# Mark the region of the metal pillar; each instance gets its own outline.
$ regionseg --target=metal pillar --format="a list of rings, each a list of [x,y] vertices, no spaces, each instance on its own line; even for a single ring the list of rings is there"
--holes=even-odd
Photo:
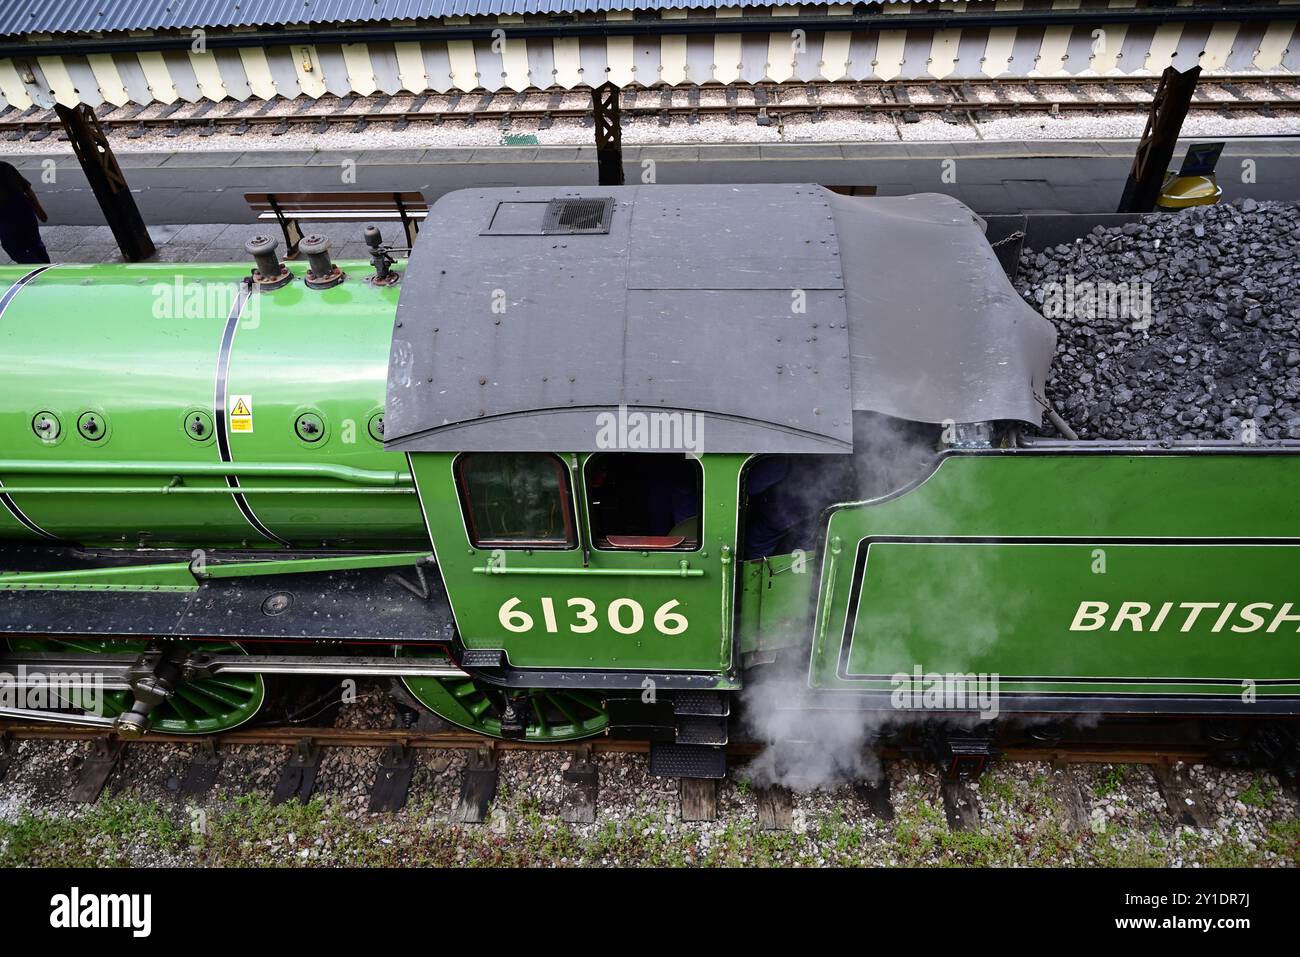
[[[599,185],[620,186],[624,184],[624,177],[621,138],[621,119],[619,87],[611,82],[607,82],[592,91],[592,97],[599,178]]]
[[[148,258],[156,251],[140,213],[97,117],[87,104],[72,107],[56,104],[55,109],[67,133],[75,153],[125,259],[134,262]]]
[[[1201,70],[1199,65],[1183,73],[1171,66],[1165,70],[1155,94],[1141,141],[1118,208],[1119,213],[1139,213],[1153,210],[1158,199],[1176,147],[1178,137],[1196,88]]]

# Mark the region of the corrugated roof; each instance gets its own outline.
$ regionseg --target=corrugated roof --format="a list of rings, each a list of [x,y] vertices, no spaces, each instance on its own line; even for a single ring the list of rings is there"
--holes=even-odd
[[[0,0],[0,35],[36,33],[78,33],[104,31],[187,29],[198,27],[270,26],[332,22],[366,22],[458,16],[548,14],[665,9],[712,9],[724,7],[774,7],[772,0]]]

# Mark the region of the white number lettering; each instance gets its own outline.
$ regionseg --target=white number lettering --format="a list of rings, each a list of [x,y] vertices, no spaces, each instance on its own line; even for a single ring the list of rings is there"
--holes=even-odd
[[[621,634],[633,634],[640,631],[644,623],[644,612],[641,605],[633,599],[621,598],[611,602],[608,611],[608,619],[610,627]],[[621,609],[628,608],[632,610],[632,622],[630,626],[625,627],[622,623]]]
[[[549,633],[556,633],[558,630],[555,613],[554,602],[550,596],[541,597],[542,612],[546,630]]]
[[[589,633],[596,630],[598,623],[594,613],[597,605],[588,598],[576,597],[568,600],[567,605],[571,608],[576,607],[580,609],[577,613],[577,617],[584,624],[570,626],[570,630],[575,633],[582,634]]]
[[[680,634],[688,628],[688,622],[685,616],[671,610],[681,604],[679,600],[672,600],[657,608],[654,617],[654,626],[662,634],[672,636]]]
[[[530,630],[533,626],[533,618],[525,612],[517,609],[520,599],[516,595],[501,606],[499,613],[499,620],[502,626],[511,632],[520,633]]]
[[[639,602],[630,598],[620,598],[611,602],[607,610],[608,626],[619,634],[630,635],[641,631],[645,622],[645,610]],[[653,625],[660,634],[667,636],[681,635],[689,628],[689,622],[685,615],[674,610],[682,604],[675,598],[659,606],[654,613]],[[567,607],[574,610],[575,622],[568,625],[568,630],[575,634],[589,634],[599,629],[596,601],[583,597],[574,597],[567,600]],[[515,596],[504,602],[499,609],[498,618],[503,628],[513,633],[524,633],[533,629],[535,621],[532,615],[521,608],[521,597]],[[554,635],[560,631],[553,596],[541,596],[540,601],[542,621],[546,632]]]

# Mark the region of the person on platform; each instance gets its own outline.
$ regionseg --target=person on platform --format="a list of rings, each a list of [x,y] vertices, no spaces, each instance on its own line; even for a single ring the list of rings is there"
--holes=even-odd
[[[12,164],[0,161],[0,246],[16,264],[50,263],[49,255],[40,237],[39,222],[46,222],[48,217],[32,189],[31,185]]]

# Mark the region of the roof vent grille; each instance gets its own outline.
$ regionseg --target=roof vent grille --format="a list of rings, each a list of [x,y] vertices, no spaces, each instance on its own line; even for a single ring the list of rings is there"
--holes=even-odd
[[[547,205],[542,231],[546,234],[577,234],[581,233],[596,234],[608,234],[614,201],[609,198],[583,199],[553,199]]]

